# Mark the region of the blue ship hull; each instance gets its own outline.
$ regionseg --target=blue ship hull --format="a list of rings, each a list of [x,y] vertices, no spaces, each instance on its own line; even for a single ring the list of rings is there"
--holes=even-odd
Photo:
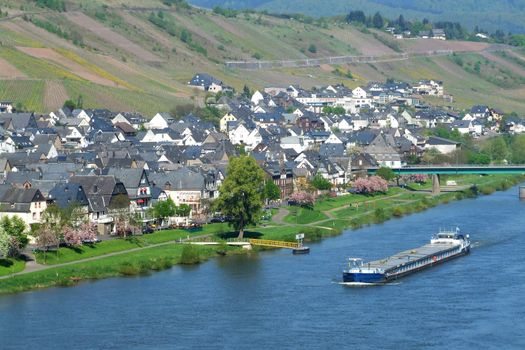
[[[348,283],[348,282],[371,283],[379,283],[387,281],[384,274],[376,273],[354,273],[344,272],[343,275],[343,282]]]

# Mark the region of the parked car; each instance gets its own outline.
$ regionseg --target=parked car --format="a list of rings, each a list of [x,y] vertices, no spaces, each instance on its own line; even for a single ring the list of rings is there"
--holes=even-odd
[[[144,227],[142,230],[142,234],[150,234],[154,232],[154,229],[152,227],[148,226]]]
[[[95,239],[87,239],[82,241],[83,244],[92,244],[101,242],[101,240],[97,238],[93,238]]]

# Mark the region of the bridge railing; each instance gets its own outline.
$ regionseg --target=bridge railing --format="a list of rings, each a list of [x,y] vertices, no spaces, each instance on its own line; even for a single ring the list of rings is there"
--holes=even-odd
[[[285,248],[299,248],[299,244],[296,242],[279,241],[275,240],[255,239],[248,239],[249,243],[253,245],[264,246],[274,247]]]

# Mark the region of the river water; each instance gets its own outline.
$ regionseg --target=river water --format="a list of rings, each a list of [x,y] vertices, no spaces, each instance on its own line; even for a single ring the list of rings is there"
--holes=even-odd
[[[57,288],[0,297],[0,349],[169,349],[180,348],[267,349],[319,348],[392,349],[525,349],[525,202],[519,200],[517,187],[480,198],[455,202],[399,219],[353,231],[311,246],[311,255],[294,256],[287,249],[242,256],[216,258],[198,266],[177,267],[145,277],[119,278],[83,283],[73,288]],[[425,244],[438,228],[459,225],[464,233],[469,233],[474,244],[471,254],[407,277],[392,285],[358,288],[340,285],[341,273],[349,256],[376,259]]]

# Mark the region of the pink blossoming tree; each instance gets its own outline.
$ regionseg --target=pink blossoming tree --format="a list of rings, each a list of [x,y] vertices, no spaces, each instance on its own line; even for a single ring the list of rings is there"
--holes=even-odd
[[[297,193],[293,193],[290,197],[290,201],[298,205],[305,207],[312,208],[314,204],[315,200],[315,197],[311,194],[307,192],[295,192]]]
[[[368,178],[361,178],[357,179],[354,183],[354,187],[358,193],[367,194],[372,194],[380,192],[386,192],[388,189],[388,185],[387,181],[382,178],[378,176],[372,176]]]

